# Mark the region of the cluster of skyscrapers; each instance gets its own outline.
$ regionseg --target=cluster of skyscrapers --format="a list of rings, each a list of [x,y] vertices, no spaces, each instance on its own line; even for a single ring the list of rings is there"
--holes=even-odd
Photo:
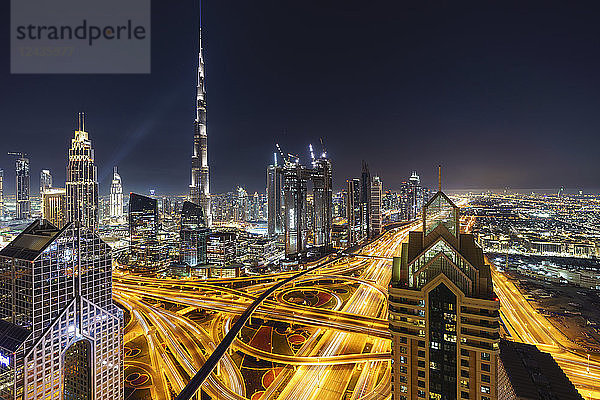
[[[316,158],[311,145],[311,162],[309,166],[301,164],[298,158],[291,156],[283,157],[283,164],[279,164],[275,153],[273,164],[267,167],[267,206],[268,212],[267,225],[268,235],[283,235],[286,255],[302,253],[310,247],[328,249],[331,245],[332,209],[332,165],[325,150]],[[309,183],[312,188],[312,198],[310,203],[308,197]]]
[[[389,211],[388,216],[390,222],[401,221],[408,221],[416,219],[420,214],[423,206],[429,198],[430,192],[428,188],[422,186],[419,175],[414,171],[408,180],[401,182],[399,189],[396,191],[387,190],[383,195],[382,200],[383,209]]]
[[[347,180],[345,203],[347,226],[347,245],[350,246],[360,243],[369,238],[375,237],[381,233],[382,229],[382,182],[378,176],[372,177],[367,163],[363,161],[361,177]]]

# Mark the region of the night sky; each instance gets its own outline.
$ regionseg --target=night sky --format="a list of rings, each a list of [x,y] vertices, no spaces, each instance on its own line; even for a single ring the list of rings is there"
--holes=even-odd
[[[265,190],[265,166],[271,162],[277,141],[286,152],[296,153],[307,163],[309,142],[319,149],[322,136],[334,166],[334,187],[342,188],[346,178],[359,176],[362,158],[369,163],[372,173],[381,175],[385,188],[395,188],[416,169],[425,185],[435,186],[438,163],[444,164],[444,187],[453,188],[600,188],[599,150],[600,146],[600,31],[598,2],[494,2],[308,1],[206,1],[203,10],[208,112],[209,159],[212,193],[225,192],[240,184],[251,192]],[[0,167],[5,170],[7,194],[14,193],[14,161],[5,152],[22,150],[31,156],[33,194],[37,194],[40,169],[51,168],[57,186],[63,186],[67,153],[78,110],[87,112],[86,124],[96,151],[101,194],[107,194],[113,165],[119,165],[125,191],[187,193],[192,146],[199,6],[197,1],[154,1],[152,11],[152,73],[148,75],[9,75],[9,10],[7,0],[0,6],[6,27],[1,30]]]

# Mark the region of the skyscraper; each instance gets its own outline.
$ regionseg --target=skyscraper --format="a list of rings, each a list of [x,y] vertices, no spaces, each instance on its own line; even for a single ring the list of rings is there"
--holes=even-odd
[[[371,237],[374,237],[382,233],[382,183],[379,177],[375,176],[372,180],[371,189],[370,200],[371,208],[370,206],[371,213],[370,217],[371,229],[370,228]]]
[[[267,230],[269,235],[276,235],[284,233],[284,228],[282,210],[283,176],[282,167],[277,164],[277,158],[275,154],[274,159],[274,164],[267,167]]]
[[[261,213],[261,206],[259,193],[255,192],[252,197],[250,207],[250,220],[254,221],[258,221],[260,219]]]
[[[307,190],[307,180],[306,169],[298,163],[286,162],[283,168],[284,192],[283,202],[284,208],[285,246],[286,254],[292,254],[301,252],[306,248],[307,236],[306,212],[307,202],[306,198]]]
[[[249,218],[249,198],[247,193],[245,189],[238,186],[236,191],[236,195],[233,206],[234,210],[234,220],[241,222],[247,221]]]
[[[366,237],[366,231],[363,222],[363,202],[361,202],[361,181],[357,178],[353,179],[347,180],[347,188],[346,209],[348,225],[348,242],[350,246],[361,242]]]
[[[26,154],[18,152],[12,152],[8,155],[13,155],[17,157],[16,162],[16,197],[16,214],[15,218],[19,220],[23,219],[27,219],[31,217],[30,188],[30,172],[29,159]]]
[[[79,222],[71,222],[60,230],[43,220],[36,220],[6,247],[0,251],[0,393],[1,399],[76,399],[123,400],[123,312],[112,302],[112,260],[110,247],[102,241],[95,232],[80,226]]]
[[[392,391],[394,400],[403,400],[420,398],[453,400],[460,399],[495,400],[497,396],[497,362],[499,350],[499,302],[493,291],[490,267],[485,262],[482,250],[475,242],[473,235],[460,232],[459,210],[443,192],[438,191],[423,209],[423,232],[410,232],[408,243],[402,243],[401,257],[395,258],[392,270],[392,281],[389,291],[389,318],[392,337]]]
[[[146,269],[154,269],[157,267],[156,262],[160,261],[163,257],[160,251],[157,238],[159,225],[158,208],[157,200],[152,198],[134,193],[131,193],[129,203],[129,215],[130,253],[135,262],[136,266]]]
[[[181,213],[180,232],[180,256],[181,262],[191,267],[207,263],[207,237],[210,231],[206,224],[202,207],[196,204],[186,201],[183,205]]]
[[[362,164],[362,170],[360,182],[360,199],[362,211],[361,214],[361,224],[365,227],[366,231],[365,233],[366,237],[370,237],[370,207],[371,185],[371,176],[368,165],[363,159]]]
[[[117,171],[117,167],[115,165],[113,172],[113,177],[110,190],[109,211],[109,215],[111,219],[122,220],[124,214],[123,207],[123,194],[122,183],[121,178]]]
[[[42,196],[42,218],[46,219],[53,225],[60,229],[67,223],[66,216],[66,190],[63,188],[50,188],[43,191]]]
[[[1,168],[0,170],[0,219],[4,217],[4,202],[3,191],[4,179],[3,181],[4,176],[4,172]]]
[[[423,205],[423,192],[420,181],[420,178],[416,171],[414,171],[409,179],[408,195],[408,199],[407,203],[408,207],[407,216],[408,214],[408,220],[413,220],[417,218],[422,209]]]
[[[313,161],[312,165],[313,167],[311,177],[313,184],[313,215],[313,228],[314,246],[320,247],[324,246],[326,247],[331,245],[332,215],[332,204],[333,200],[332,183],[332,169],[331,162],[327,157],[326,153],[323,153],[321,157]]]
[[[69,150],[66,179],[66,199],[67,221],[80,221],[83,226],[94,231],[98,229],[99,214],[97,170],[95,163],[95,157],[91,142],[88,133],[85,129],[84,113],[78,113],[78,125],[71,143],[71,147]]]
[[[42,195],[46,189],[52,188],[53,181],[52,180],[52,176],[50,170],[45,169],[41,171],[40,176],[40,195]]]
[[[207,149],[206,108],[206,96],[204,78],[205,78],[203,57],[202,40],[202,26],[200,20],[199,41],[199,50],[196,97],[196,117],[194,123],[194,142],[192,160],[190,192],[190,199],[192,203],[199,204],[203,207],[208,226],[212,225],[211,203],[210,199],[209,180],[209,171]]]

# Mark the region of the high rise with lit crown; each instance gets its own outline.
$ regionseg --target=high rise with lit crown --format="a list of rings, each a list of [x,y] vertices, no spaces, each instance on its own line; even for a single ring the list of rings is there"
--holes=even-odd
[[[110,247],[93,231],[81,226],[79,222],[70,222],[60,230],[45,220],[36,220],[0,252],[0,398],[6,400],[34,399],[38,400],[73,399],[122,400],[123,396],[123,312],[112,302],[112,260]]]
[[[379,177],[375,176],[372,180],[371,186],[370,203],[371,204],[370,211],[370,222],[371,226],[370,233],[372,237],[378,236],[382,231],[382,183]]]
[[[67,221],[80,221],[83,226],[95,231],[98,229],[99,211],[98,204],[98,184],[94,153],[89,135],[85,128],[84,114],[79,112],[78,119],[78,126],[75,132],[74,137],[71,141],[71,148],[69,149],[66,179],[66,205]]]
[[[424,399],[455,400],[460,399],[497,400],[497,362],[499,351],[499,302],[493,291],[490,266],[486,264],[482,250],[475,242],[473,235],[460,232],[459,210],[443,192],[438,191],[423,209],[423,232],[410,232],[408,243],[402,243],[401,256],[394,259],[391,285],[389,289],[389,319],[392,338],[392,400]]]
[[[113,172],[113,177],[110,190],[109,209],[109,215],[111,219],[122,220],[124,215],[123,206],[123,194],[122,183],[121,178],[117,171],[117,167],[115,165]]]
[[[204,79],[205,79],[202,44],[201,23],[200,23],[198,69],[197,77],[196,116],[194,123],[194,141],[191,172],[190,197],[190,201],[194,203],[199,204],[203,207],[208,226],[212,225],[211,203],[210,199],[209,180],[209,171],[207,149],[206,108],[206,95]]]

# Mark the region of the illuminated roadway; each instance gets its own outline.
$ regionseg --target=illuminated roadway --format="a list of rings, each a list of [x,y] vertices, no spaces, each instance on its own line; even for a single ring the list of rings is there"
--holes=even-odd
[[[316,327],[295,355],[283,355],[255,348],[238,337],[234,337],[202,388],[213,397],[242,400],[248,398],[243,375],[231,357],[233,350],[264,360],[292,366],[283,370],[261,396],[260,400],[273,399],[313,400],[340,399],[345,395],[352,400],[385,399],[390,397],[390,336],[388,330],[386,289],[391,278],[390,257],[399,255],[400,244],[407,238],[409,230],[419,229],[421,225],[418,223],[392,230],[356,252],[373,257],[344,256],[337,260],[328,259],[314,271],[283,285],[257,307],[251,317]],[[125,330],[126,341],[142,335],[148,344],[153,382],[151,393],[153,399],[172,399],[174,394],[180,393],[193,376],[200,370],[250,304],[268,289],[294,276],[293,271],[265,276],[230,279],[220,281],[247,285],[237,289],[221,285],[216,280],[159,279],[120,274],[114,274],[115,299],[130,311],[131,319]],[[542,350],[551,353],[568,376],[586,398],[600,399],[600,363],[593,358],[588,362],[587,356],[544,317],[534,309],[509,279],[492,268],[495,290],[501,302],[501,316],[506,333],[514,340],[537,345]],[[338,301],[333,309],[327,309],[283,302],[283,293],[295,287],[316,287],[324,280],[359,285],[346,302]],[[190,319],[185,314],[197,309],[214,311],[218,313],[208,330]],[[161,303],[180,304],[181,311],[173,312],[156,306]],[[475,221],[471,218],[464,221],[468,231]]]

